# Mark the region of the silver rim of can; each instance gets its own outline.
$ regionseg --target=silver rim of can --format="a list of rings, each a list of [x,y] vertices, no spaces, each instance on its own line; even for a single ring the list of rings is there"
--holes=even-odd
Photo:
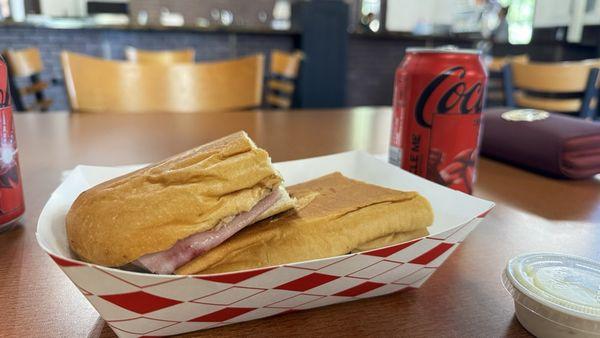
[[[435,53],[456,54],[477,54],[477,55],[481,54],[481,50],[471,49],[461,49],[455,46],[451,45],[442,46],[433,48],[421,47],[410,47],[406,49],[406,52],[417,53]]]

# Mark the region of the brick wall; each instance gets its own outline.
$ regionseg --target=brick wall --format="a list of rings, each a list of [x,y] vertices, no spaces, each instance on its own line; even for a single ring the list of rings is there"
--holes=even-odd
[[[124,59],[124,47],[129,46],[145,49],[178,49],[190,47],[195,48],[197,61],[218,60],[258,53],[268,54],[271,49],[293,50],[294,46],[294,39],[292,35],[280,34],[238,34],[185,31],[152,31],[130,30],[96,29],[67,29],[63,30],[42,28],[22,27],[0,27],[0,50],[8,48],[19,49],[34,46],[40,49],[44,63],[45,71],[42,75],[43,80],[58,79],[60,84],[51,87],[46,92],[54,101],[52,110],[68,110],[68,104],[62,81],[63,76],[60,61],[60,51],[67,50],[112,59]]]

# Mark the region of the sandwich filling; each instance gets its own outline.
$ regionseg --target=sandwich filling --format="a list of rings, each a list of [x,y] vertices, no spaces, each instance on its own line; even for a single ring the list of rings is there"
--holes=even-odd
[[[224,220],[212,230],[196,233],[178,241],[170,248],[166,250],[141,256],[134,264],[151,272],[161,274],[172,274],[176,269],[197,257],[217,246],[245,227],[253,223],[279,201],[283,197],[280,190],[276,189],[262,199],[248,211],[237,214],[229,220]]]

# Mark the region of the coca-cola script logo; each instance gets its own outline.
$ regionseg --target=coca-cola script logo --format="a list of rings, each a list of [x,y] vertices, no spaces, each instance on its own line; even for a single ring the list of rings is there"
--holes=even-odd
[[[433,79],[422,92],[416,104],[415,113],[416,121],[424,128],[431,128],[431,122],[426,120],[425,113],[425,109],[428,105],[430,100],[437,98],[439,99],[436,105],[436,112],[439,114],[445,114],[455,110],[460,114],[480,114],[482,110],[483,90],[481,82],[477,82],[469,89],[463,80],[466,74],[465,67],[457,66],[446,70]],[[451,80],[459,80],[448,86],[445,84]]]

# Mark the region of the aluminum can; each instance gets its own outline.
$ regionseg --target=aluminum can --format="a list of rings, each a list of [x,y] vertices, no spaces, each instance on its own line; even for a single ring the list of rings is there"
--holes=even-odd
[[[0,232],[8,229],[18,222],[23,215],[25,210],[21,177],[18,156],[10,95],[7,64],[0,55]]]
[[[480,52],[475,50],[440,48],[408,48],[404,58],[396,72],[394,88],[393,115],[389,158],[390,162],[397,165],[410,172],[443,185],[472,195],[476,172],[482,111],[487,81],[487,73],[482,62]]]

